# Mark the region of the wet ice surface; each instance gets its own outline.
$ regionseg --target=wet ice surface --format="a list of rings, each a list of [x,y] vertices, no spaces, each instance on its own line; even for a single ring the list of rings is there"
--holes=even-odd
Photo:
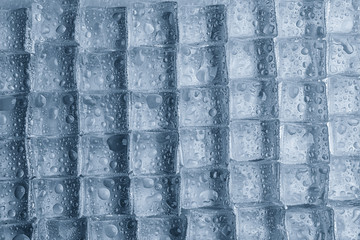
[[[360,80],[359,49],[360,3],[356,0],[183,0],[174,1],[144,0],[139,1],[113,0],[23,0],[0,2],[0,240],[92,240],[99,239],[200,240],[225,239],[287,240],[308,239],[354,240],[360,237],[360,160],[360,103],[359,96]]]

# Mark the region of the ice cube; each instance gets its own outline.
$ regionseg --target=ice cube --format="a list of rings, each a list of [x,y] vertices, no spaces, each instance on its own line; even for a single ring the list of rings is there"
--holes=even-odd
[[[334,214],[334,225],[335,239],[358,239],[360,235],[360,203],[348,203],[341,201],[338,202],[332,202],[330,206],[333,210]]]
[[[34,239],[34,228],[32,223],[30,222],[11,222],[13,223],[2,224],[0,227],[0,235],[2,239],[23,240],[29,240]]]
[[[0,96],[0,137],[5,138],[18,137],[22,137],[25,135],[26,117],[27,113],[28,101],[26,95],[21,94],[17,95],[6,95]]]
[[[273,78],[277,76],[276,64],[275,57],[274,47],[274,43],[272,38],[264,38],[262,39],[249,40],[235,39],[231,39],[228,44],[227,51],[228,60],[229,76],[231,79],[242,78]]]
[[[276,82],[272,80],[268,81],[237,80],[233,80],[230,84],[230,120],[249,119],[269,119],[278,117],[278,87]]]
[[[333,212],[331,208],[322,207],[298,206],[300,207],[293,207],[286,210],[285,217],[285,222],[287,233],[288,239],[334,239],[333,232],[334,228],[333,221]]]
[[[48,240],[52,239],[61,240],[81,240],[86,239],[87,235],[87,222],[86,218],[82,218],[76,219],[40,219],[37,225],[37,234],[40,239]]]
[[[238,239],[255,240],[261,239],[262,240],[283,240],[287,239],[286,237],[285,224],[285,209],[282,207],[274,205],[258,205],[256,206],[236,206],[234,210],[236,217],[236,223],[237,235]]]
[[[128,176],[106,177],[86,177],[82,179],[82,193],[83,193],[81,201],[81,214],[84,216],[98,216],[111,215],[130,214],[131,209],[130,196],[130,180]]]
[[[230,210],[220,209],[203,209],[197,209],[184,211],[186,215],[188,224],[187,228],[186,239],[191,240],[198,240],[202,239],[211,240],[217,240],[221,239],[225,240],[232,240],[236,239],[235,235],[236,233],[235,229],[236,229],[235,217],[234,213]]]
[[[29,205],[28,201],[29,191],[28,181],[24,180],[0,180],[0,221],[10,221],[14,220],[19,221],[24,221],[28,220],[29,211],[28,207]]]
[[[79,56],[77,66],[78,68],[77,73],[78,89],[83,92],[90,91],[97,91],[126,90],[127,83],[126,70],[127,62],[126,64],[127,55],[125,51],[104,51],[100,52],[88,52],[80,53]]]
[[[66,45],[62,45],[50,43],[44,43],[40,44],[35,44],[35,54],[33,58],[31,58],[31,64],[34,72],[30,75],[31,79],[31,87],[32,91],[36,92],[57,91],[64,91],[76,90],[75,64],[77,53],[77,49],[76,45],[72,44]]]
[[[182,167],[189,168],[195,168],[209,166],[227,166],[229,157],[229,129],[225,127],[197,127],[195,128],[188,128],[180,130],[180,149],[181,153],[180,155],[181,163]]]
[[[136,47],[129,50],[128,67],[128,73],[129,89],[137,91],[161,90],[176,89],[176,49],[173,47]]]
[[[29,106],[27,114],[27,133],[31,136],[61,135],[76,134],[78,133],[78,96],[76,92],[70,92],[66,93],[62,92],[50,92],[34,93],[36,92],[29,94]]]
[[[359,97],[360,93],[360,83],[359,79],[355,78],[350,78],[342,76],[333,76],[328,81],[328,94],[329,110],[329,114],[333,115],[360,114],[360,101]]]
[[[177,2],[167,1],[169,2],[147,3],[134,3],[131,8],[131,21],[129,30],[131,41],[131,45],[136,46],[145,45],[149,46],[160,45],[171,45],[177,43],[179,37],[177,24],[178,20],[177,15]]]
[[[344,116],[340,117],[335,117],[330,120],[329,127],[330,151],[332,155],[339,156],[358,156],[360,152],[360,127],[359,129],[360,123],[360,118],[355,116]]]
[[[80,9],[77,24],[78,24],[75,38],[82,48],[91,51],[107,49],[126,49],[128,37],[127,36],[127,12],[125,7],[106,7],[100,6],[98,7],[84,7]]]
[[[272,0],[267,1],[257,0],[235,0],[230,3],[227,7],[228,17],[228,25],[229,37],[234,38],[240,38],[263,37],[273,37],[277,36],[277,26],[276,21],[274,1]]]
[[[35,177],[58,176],[76,176],[78,172],[78,140],[77,136],[70,136],[66,137],[35,137],[27,139],[27,155],[30,166],[31,175]]]
[[[288,164],[290,165],[280,164],[280,199],[284,205],[293,205],[310,204],[319,205],[324,204],[327,199],[328,187],[329,167],[325,164],[320,164],[315,166],[311,166],[306,164]]]
[[[326,91],[326,85],[322,82],[281,82],[279,85],[279,117],[282,121],[297,122],[326,122],[328,119],[328,111]]]
[[[158,239],[162,239],[181,240],[186,238],[186,220],[183,216],[177,217],[179,216],[166,216],[162,217],[158,217],[138,218],[138,233],[137,235],[139,240]]]
[[[201,46],[203,47],[182,45],[179,50],[178,65],[179,66],[178,73],[179,73],[178,80],[180,86],[198,86],[221,85],[227,85],[228,81],[226,61],[226,54],[224,46]]]
[[[316,39],[325,37],[325,2],[322,0],[316,0],[312,1],[304,0],[296,0],[288,1],[276,0],[277,14],[277,19],[279,30],[279,37],[300,37],[311,38]]]
[[[20,8],[18,9],[0,9],[0,30],[1,34],[0,39],[0,50],[4,50],[13,51],[19,50],[21,51],[28,50],[29,46],[29,42],[27,41],[29,34],[28,27],[30,27],[30,23],[29,18],[30,11],[26,8]]]
[[[240,120],[230,123],[230,158],[237,161],[241,161],[258,160],[265,159],[269,160],[273,159],[277,159],[279,154],[279,121],[277,120],[264,121],[256,120]]]
[[[17,178],[19,179],[28,177],[28,167],[27,156],[25,148],[26,147],[24,139],[13,139],[7,138],[9,139],[0,139],[0,179],[13,179]]]
[[[118,239],[137,240],[136,236],[137,222],[135,218],[131,216],[113,216],[111,217],[93,217],[89,218],[88,223],[88,234],[89,240],[96,240],[100,239],[105,240]]]
[[[28,72],[29,68],[30,54],[26,53],[14,52],[0,52],[0,92],[5,94],[14,93],[27,92],[29,89],[29,77]]]
[[[181,172],[181,203],[182,203],[181,207],[185,209],[189,209],[207,207],[227,207],[229,204],[229,189],[228,185],[229,181],[229,172],[225,169],[210,167],[203,168],[187,169],[183,168]]]
[[[131,169],[135,175],[154,174],[170,174],[176,172],[177,162],[177,153],[179,138],[177,132],[141,132],[133,131],[131,135],[131,163],[132,167]]]
[[[180,43],[185,44],[196,44],[209,43],[207,44],[223,43],[227,42],[227,38],[226,9],[225,5],[220,4],[216,5],[209,5],[201,7],[199,6],[188,6],[184,5],[179,8],[179,27]]]
[[[279,164],[275,162],[240,162],[230,161],[230,179],[229,186],[231,203],[235,204],[250,203],[273,202],[278,202],[279,198]]]
[[[70,40],[74,40],[75,30],[75,20],[77,15],[79,0],[71,1],[43,0],[45,1],[38,1],[32,4],[32,38],[34,42],[52,41],[57,40],[61,41]]]
[[[32,193],[30,206],[35,206],[31,209],[33,217],[42,218],[56,218],[54,217],[73,218],[79,216],[79,205],[80,183],[78,179],[74,178],[43,178],[41,179],[36,179],[32,180]]]
[[[180,90],[179,111],[179,115],[180,126],[206,126],[223,125],[227,125],[229,121],[229,111],[228,107],[229,91],[227,87],[215,87],[211,88],[184,88]]]
[[[79,158],[82,167],[81,171],[82,175],[88,176],[91,175],[111,175],[115,174],[128,173],[129,169],[129,138],[128,134],[107,135],[97,134],[93,134],[91,135],[84,135],[80,137]]]
[[[132,186],[133,206],[135,215],[141,217],[148,216],[171,215],[177,214],[180,206],[179,200],[180,190],[180,181],[179,176],[175,175],[163,175],[161,176],[141,176],[133,178],[131,182]]]
[[[79,112],[80,116],[80,131],[83,133],[120,133],[128,129],[128,108],[127,104],[129,97],[126,92],[105,92],[103,93],[98,92],[94,93],[81,93],[79,102],[80,110]]]
[[[131,103],[130,116],[130,129],[135,130],[155,130],[164,129],[169,130],[176,129],[178,125],[177,102],[177,94],[174,92],[167,92],[141,93],[133,92],[131,96],[130,105]]]
[[[320,78],[324,78],[326,75],[326,62],[325,58],[326,52],[326,41],[322,40],[310,40],[294,38],[287,38],[285,39],[277,39],[275,46],[277,59],[278,73],[278,77],[281,79],[292,79],[290,80],[303,79],[310,80]]]
[[[360,199],[360,178],[359,174],[360,170],[360,160],[356,157],[332,157],[330,162],[329,185],[329,194],[328,198],[332,200],[337,200],[341,201],[350,200],[356,200]]]
[[[328,33],[345,34],[354,33],[358,33],[360,29],[359,30],[359,25],[360,5],[358,1],[348,0],[331,0],[328,2],[329,8],[327,18],[327,24],[326,26]]]
[[[329,149],[328,130],[327,125],[323,124],[292,123],[282,123],[280,127],[280,159],[282,163],[290,164],[297,163],[314,163],[329,162],[330,154]]]
[[[360,73],[360,37],[357,35],[335,35],[330,37],[328,43],[329,47],[328,54],[328,74],[331,75],[339,74],[351,76],[358,76]]]

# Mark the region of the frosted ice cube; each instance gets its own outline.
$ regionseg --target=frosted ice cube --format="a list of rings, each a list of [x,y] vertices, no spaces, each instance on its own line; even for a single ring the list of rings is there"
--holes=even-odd
[[[28,181],[22,180],[0,180],[0,221],[10,221],[14,220],[19,221],[24,221],[28,220],[29,206],[28,198],[29,194],[29,190]]]
[[[37,234],[40,239],[48,240],[52,239],[61,240],[81,240],[86,239],[87,235],[87,222],[86,218],[82,218],[76,219],[40,219],[37,225]]]
[[[278,87],[276,82],[272,80],[268,81],[235,80],[230,82],[230,119],[232,120],[261,118],[262,119],[269,119],[278,117]]]
[[[234,38],[266,37],[273,37],[277,36],[277,26],[276,21],[274,1],[272,0],[267,1],[257,0],[235,0],[230,3],[227,7],[228,17],[228,25],[229,37]]]
[[[316,0],[312,1],[304,0],[296,0],[288,1],[276,0],[277,14],[277,21],[279,29],[279,37],[299,37],[312,38],[316,39],[325,37],[325,2],[322,0]]]
[[[282,121],[297,122],[326,122],[328,119],[328,111],[326,91],[326,85],[322,82],[280,82],[279,85],[279,117]]]
[[[280,156],[281,162],[289,164],[294,163],[310,163],[329,162],[330,154],[329,149],[328,130],[327,125],[323,124],[290,123],[282,123],[280,127]]]
[[[30,206],[35,206],[31,209],[33,217],[42,218],[56,218],[54,217],[73,218],[79,216],[79,206],[80,184],[79,180],[75,178],[43,178],[41,179],[36,179],[32,180],[32,193],[31,200],[32,202]]]
[[[100,216],[111,215],[130,214],[131,209],[130,196],[130,181],[129,177],[125,176],[119,176],[117,177],[86,177],[82,179],[82,186],[81,186],[83,195],[81,201],[81,214],[84,216]]]
[[[32,4],[32,38],[35,42],[42,41],[40,42],[58,40],[62,41],[69,40],[74,40],[75,30],[75,20],[77,15],[79,0],[71,1],[44,0]]]
[[[294,38],[287,38],[285,39],[277,39],[275,46],[277,59],[278,73],[278,77],[281,79],[293,79],[291,80],[302,79],[311,80],[314,78],[324,78],[326,75],[326,61],[325,57],[326,53],[326,41],[322,40],[310,40]]]
[[[229,184],[230,196],[231,202],[235,204],[249,203],[272,202],[277,202],[279,199],[279,164],[272,162],[240,162],[230,161],[230,180]]]
[[[227,125],[229,121],[229,111],[228,107],[229,91],[227,87],[216,87],[212,88],[186,88],[180,89],[179,112],[179,118],[180,126],[206,126],[223,125]]]
[[[360,118],[355,116],[349,116],[347,117],[343,116],[341,117],[335,117],[330,120],[329,127],[330,150],[331,154],[338,156],[358,156],[360,152],[360,127],[359,129]]]
[[[229,158],[229,129],[225,127],[197,127],[195,128],[188,128],[180,130],[180,155],[181,163],[182,167],[189,168],[193,168],[209,166],[227,166]]]
[[[127,45],[127,12],[125,7],[107,7],[100,6],[96,7],[84,7],[80,9],[77,24],[78,24],[75,38],[82,48],[90,51],[108,49],[126,49]]]
[[[226,54],[224,46],[207,46],[203,47],[182,45],[179,50],[178,65],[179,66],[178,73],[178,81],[180,86],[198,86],[221,85],[227,85],[228,81],[226,61]]]
[[[259,205],[257,206],[236,206],[234,210],[236,217],[236,223],[237,235],[238,239],[255,240],[261,239],[264,240],[271,240],[275,239],[280,240],[286,240],[285,219],[285,212],[284,208],[279,206],[265,205]]]
[[[100,239],[105,240],[118,239],[137,240],[136,235],[137,223],[134,217],[130,216],[114,216],[110,217],[93,217],[89,218],[88,223],[88,240],[96,240]]]
[[[25,135],[26,117],[27,113],[28,101],[26,95],[6,95],[0,96],[0,136],[3,138],[17,137],[21,137]]]
[[[268,121],[252,120],[240,120],[230,123],[230,158],[237,161],[241,161],[258,160],[265,159],[269,160],[273,159],[277,159],[279,154],[279,121],[275,120]]]
[[[11,222],[13,223],[2,224],[0,227],[0,235],[3,239],[22,240],[29,240],[33,239],[34,235],[34,228],[32,223],[30,222]]]
[[[135,175],[154,174],[170,174],[176,172],[177,162],[177,153],[179,138],[177,132],[141,132],[133,131],[131,135],[131,165],[132,165],[131,169]]]
[[[133,178],[131,182],[133,201],[134,213],[138,216],[150,216],[169,215],[173,215],[177,214],[180,206],[179,200],[180,190],[180,181],[179,176],[175,175],[163,175],[161,176],[141,176]]]
[[[191,240],[197,240],[201,239],[212,240],[217,240],[221,239],[232,240],[236,239],[235,234],[236,234],[235,230],[236,228],[235,217],[234,213],[230,210],[220,209],[195,209],[185,211],[186,216],[188,224],[187,228],[186,239]]]
[[[99,134],[93,134],[91,135],[84,135],[80,137],[79,158],[82,167],[81,171],[82,175],[88,176],[91,175],[111,175],[115,174],[128,173],[129,169],[129,138],[128,134],[107,135]]]
[[[129,89],[137,91],[146,90],[146,91],[153,90],[159,90],[176,89],[176,49],[172,47],[136,47],[129,50],[128,65],[128,73]]]
[[[131,96],[130,105],[131,103],[130,116],[130,129],[135,130],[154,130],[165,129],[167,130],[176,129],[178,125],[177,100],[177,94],[174,92],[141,93],[133,92]]]
[[[328,187],[329,168],[326,164],[322,164],[314,166],[303,164],[294,164],[288,165],[280,164],[280,199],[284,205],[291,205],[312,204],[319,205],[324,204],[327,199]]]
[[[28,28],[30,24],[29,18],[30,12],[27,8],[20,8],[16,9],[6,10],[0,9],[0,30],[1,34],[0,39],[0,50],[11,50],[9,51],[18,50],[28,50],[28,44],[27,40],[29,36]]]
[[[29,68],[30,54],[26,53],[12,52],[0,52],[0,93],[7,93],[5,94],[14,93],[27,92],[29,89],[29,77],[28,72]]]
[[[7,138],[9,139],[0,139],[0,179],[7,179],[24,178],[28,177],[28,169],[27,154],[25,148],[26,148],[25,139],[13,139]]]
[[[34,93],[36,92],[29,94],[29,106],[27,114],[27,133],[31,136],[61,135],[76,134],[78,133],[78,96],[76,92],[70,92],[66,93],[62,92],[52,92]]]
[[[343,34],[354,33],[358,33],[360,29],[359,28],[360,23],[359,20],[360,11],[360,6],[358,1],[348,0],[330,0],[328,4],[329,8],[327,18],[327,24],[326,26],[328,33],[336,33]]]
[[[360,37],[357,35],[336,35],[330,37],[328,43],[329,47],[328,54],[328,74],[331,75],[339,74],[353,76],[358,76],[360,73]]]
[[[360,93],[360,83],[359,79],[355,78],[350,78],[342,76],[333,76],[328,81],[328,96],[329,110],[329,114],[334,115],[356,114],[360,114],[360,101],[359,97]]]
[[[180,43],[185,44],[197,44],[208,43],[212,44],[219,43],[225,43],[228,37],[227,34],[226,13],[226,9],[225,5],[220,4],[216,5],[209,5],[205,4],[208,5],[203,7],[197,6],[181,6],[179,9],[179,27]]]
[[[183,216],[177,217],[179,216],[167,216],[163,217],[138,218],[138,232],[137,236],[139,240],[158,239],[162,239],[181,240],[186,238],[186,220]]]
[[[31,175],[36,177],[53,176],[76,176],[78,172],[78,140],[77,136],[71,136],[67,137],[35,137],[27,139],[27,155],[30,166]]]
[[[350,200],[356,200],[360,199],[360,178],[359,174],[360,170],[360,160],[355,157],[332,157],[330,162],[329,185],[329,194],[328,198],[332,200],[337,200],[341,201]]]
[[[177,3],[169,1],[168,2],[148,3],[134,3],[130,9],[131,13],[131,21],[130,25],[129,30],[131,41],[131,45],[137,46],[144,45],[152,46],[157,45],[169,45],[177,43],[179,37],[177,23],[178,20],[177,15]]]
[[[96,92],[92,93],[81,93],[80,95],[79,104],[80,108],[79,112],[80,116],[80,131],[83,133],[120,133],[128,129],[128,107],[127,105],[129,97],[126,92],[113,92],[109,93],[105,92]]]
[[[125,90],[127,85],[127,80],[126,71],[127,62],[126,64],[127,55],[125,51],[104,51],[102,52],[90,52],[80,53],[79,56],[77,66],[78,67],[77,74],[78,87],[79,91],[84,91],[121,90]]]
[[[333,233],[334,229],[333,217],[333,213],[332,209],[328,208],[303,206],[299,207],[295,207],[287,209],[285,215],[285,222],[287,233],[288,239],[334,239]]]
[[[265,38],[263,39],[247,40],[235,39],[231,39],[228,44],[227,50],[229,74],[229,77],[233,79],[240,78],[272,78],[277,76],[276,64],[275,57],[274,47],[274,43],[272,38]]]
[[[229,204],[229,189],[228,185],[229,181],[229,173],[226,169],[216,168],[211,168],[203,168],[187,169],[183,168],[181,172],[181,198],[182,208],[187,209],[206,207],[227,207]]]

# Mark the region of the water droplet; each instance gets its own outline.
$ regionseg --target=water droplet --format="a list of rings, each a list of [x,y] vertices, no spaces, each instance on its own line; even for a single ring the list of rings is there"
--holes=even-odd
[[[64,190],[64,188],[62,184],[57,184],[55,188],[55,192],[59,194],[61,194]]]
[[[8,216],[12,218],[16,216],[16,211],[14,210],[9,210],[8,212]]]
[[[152,34],[154,31],[155,30],[153,25],[148,23],[146,23],[144,29],[146,34]]]
[[[7,117],[2,113],[0,113],[0,125],[2,125],[6,124],[7,120]]]
[[[98,195],[100,199],[105,200],[109,199],[110,197],[110,191],[106,188],[100,188],[98,191]]]
[[[17,186],[14,193],[15,197],[20,200],[21,199],[24,197],[26,190],[24,187],[20,185],[21,186]]]
[[[44,95],[40,94],[38,95],[37,96],[35,100],[35,106],[39,108],[44,107],[46,104],[46,97]]]
[[[114,238],[118,233],[118,228],[114,225],[110,224],[110,225],[105,226],[104,230],[107,237],[112,238]]]
[[[154,180],[150,178],[145,178],[141,181],[143,182],[143,186],[146,188],[150,188],[154,187]]]
[[[62,34],[65,33],[66,29],[67,28],[63,25],[61,25],[57,27],[56,31],[58,34]]]
[[[148,96],[147,95],[146,100],[147,104],[150,109],[158,108],[162,103],[163,101],[162,96],[157,94],[152,94]]]
[[[70,115],[66,116],[66,122],[69,124],[73,123],[75,120],[74,116]]]
[[[295,86],[291,86],[289,90],[289,95],[291,98],[295,98],[298,94],[299,92],[299,88]]]
[[[14,240],[30,240],[30,238],[24,234],[20,234],[16,235],[13,239]]]
[[[209,110],[209,114],[212,118],[213,117],[217,114],[217,110],[214,108],[213,108]]]
[[[56,203],[53,207],[53,212],[56,214],[61,214],[62,213],[64,209],[62,205],[61,207],[61,205],[57,203],[57,205]]]

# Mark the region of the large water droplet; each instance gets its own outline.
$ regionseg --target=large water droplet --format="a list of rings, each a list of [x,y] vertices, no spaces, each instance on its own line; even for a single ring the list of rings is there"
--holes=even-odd
[[[61,207],[61,205],[57,203],[57,205],[56,203],[53,207],[53,212],[56,214],[61,214],[62,213],[64,209],[62,205]]]
[[[59,194],[61,194],[64,190],[64,188],[62,184],[57,184],[55,188],[55,192]]]
[[[20,234],[16,235],[13,239],[14,240],[30,240],[30,238],[24,234]]]
[[[24,187],[20,185],[21,186],[17,186],[14,193],[15,197],[20,200],[21,199],[23,198],[26,192],[26,191],[25,187]]]
[[[143,182],[143,186],[146,188],[150,188],[154,187],[154,180],[150,178],[144,178],[142,182]]]
[[[144,29],[146,34],[152,34],[154,31],[155,30],[153,25],[148,23],[146,23]]]
[[[107,237],[112,238],[114,238],[118,233],[118,229],[115,225],[109,224],[111,225],[105,226],[104,230]]]
[[[57,27],[56,31],[58,34],[62,34],[65,33],[66,29],[67,28],[63,25],[61,25]]]
[[[98,191],[98,195],[100,199],[105,200],[109,199],[110,197],[110,191],[106,188],[100,188]]]

